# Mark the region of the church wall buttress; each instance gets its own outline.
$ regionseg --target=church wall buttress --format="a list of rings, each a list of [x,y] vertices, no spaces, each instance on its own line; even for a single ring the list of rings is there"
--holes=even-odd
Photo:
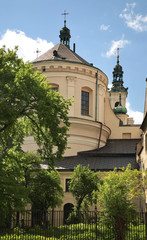
[[[76,77],[68,76],[66,77],[67,83],[67,96],[68,100],[69,98],[74,100],[75,92],[75,87],[76,83],[75,79],[76,81]],[[74,116],[75,114],[75,110],[74,112],[75,104],[73,100],[72,106],[70,107],[69,116]]]
[[[102,122],[103,124],[104,120],[104,107],[105,109],[104,103],[105,93],[104,86],[100,84],[98,86],[98,121]]]

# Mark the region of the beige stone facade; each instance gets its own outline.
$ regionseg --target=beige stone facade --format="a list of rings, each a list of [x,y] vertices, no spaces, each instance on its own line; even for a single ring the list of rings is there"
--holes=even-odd
[[[69,98],[73,99],[73,103],[70,109],[69,116],[71,124],[71,128],[69,132],[70,136],[68,143],[69,150],[66,151],[65,156],[71,156],[75,155],[80,151],[91,150],[105,145],[107,140],[110,135],[110,131],[109,127],[105,125],[104,121],[105,117],[105,100],[107,91],[108,79],[106,75],[101,71],[91,66],[85,64],[72,62],[58,61],[48,61],[44,62],[34,63],[34,67],[40,71],[44,65],[45,69],[46,70],[42,73],[46,75],[47,79],[46,79],[52,87],[57,87],[59,92],[65,98]],[[81,115],[81,94],[82,90],[89,93],[89,115]],[[98,73],[98,83],[96,87],[96,73]],[[96,90],[97,92],[97,100],[96,97]],[[100,138],[100,132],[102,133]],[[97,111],[96,108],[96,103],[97,105]]]
[[[116,116],[112,110],[112,106],[119,96],[116,92],[115,98],[111,99],[109,92],[107,90],[108,83],[108,79],[106,75],[100,70],[92,66],[81,63],[61,61],[52,61],[48,61],[38,62],[34,62],[34,66],[36,70],[41,71],[44,69],[46,70],[42,73],[46,75],[46,79],[53,88],[56,87],[61,94],[62,94],[64,98],[70,98],[74,100],[69,113],[69,117],[71,124],[71,128],[69,132],[70,136],[67,146],[71,148],[66,151],[65,156],[72,156],[77,154],[77,152],[95,149],[104,146],[106,143],[108,138],[118,139],[125,138],[140,138],[141,131],[138,126],[134,125],[128,125],[128,115],[124,114]],[[89,115],[81,115],[81,94],[82,90],[83,90],[89,93]],[[123,99],[123,104],[125,107],[126,99],[126,93]],[[120,127],[120,119],[125,123]],[[96,81],[96,74],[98,75],[98,79]]]

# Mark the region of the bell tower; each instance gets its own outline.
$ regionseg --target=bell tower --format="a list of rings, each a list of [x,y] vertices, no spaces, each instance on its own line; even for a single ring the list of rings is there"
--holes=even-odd
[[[123,85],[123,71],[122,67],[119,63],[119,47],[117,50],[117,63],[115,67],[114,66],[113,75],[112,87],[110,91],[110,102],[112,109],[113,109],[119,106],[126,107],[126,101],[128,90],[128,88],[125,88]]]

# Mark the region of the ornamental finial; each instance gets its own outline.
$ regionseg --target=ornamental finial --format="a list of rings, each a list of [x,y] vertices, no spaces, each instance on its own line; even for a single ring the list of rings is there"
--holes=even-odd
[[[117,51],[117,64],[119,64],[119,50],[120,48],[118,46]]]

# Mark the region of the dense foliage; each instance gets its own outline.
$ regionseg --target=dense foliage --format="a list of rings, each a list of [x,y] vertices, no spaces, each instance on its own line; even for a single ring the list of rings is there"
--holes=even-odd
[[[114,171],[108,173],[108,176],[104,178],[104,180],[103,185],[100,185],[99,188],[98,197],[98,201],[102,210],[102,211],[106,213],[106,215],[104,219],[105,224],[110,224],[112,225],[114,230],[117,234],[117,240],[121,240],[125,239],[125,232],[127,229],[128,225],[131,221],[132,218],[135,217],[136,213],[136,205],[139,196],[140,198],[142,194],[142,188],[143,186],[141,172],[140,173],[137,169],[135,170],[131,170],[131,166],[129,166],[125,169],[122,169],[118,172],[116,168]],[[136,198],[136,203],[135,201]]]
[[[58,172],[54,170],[50,171],[50,172],[44,169],[41,169],[35,177],[31,179],[31,182],[29,186],[30,188],[29,196],[31,200],[33,209],[37,209],[45,211],[49,208],[53,209],[57,206],[61,205],[63,196],[63,189],[61,185],[60,178]]]
[[[12,144],[17,148],[21,149],[21,146],[24,141],[24,138],[27,133],[34,137],[35,142],[38,144],[40,154],[43,158],[50,159],[49,163],[52,167],[52,162],[54,158],[61,158],[67,142],[67,132],[69,125],[68,116],[67,116],[69,108],[70,102],[69,100],[64,100],[62,96],[57,92],[52,90],[48,82],[45,81],[45,77],[39,72],[35,72],[30,63],[24,63],[21,59],[17,58],[16,50],[14,51],[6,51],[3,47],[0,51],[0,138],[1,158],[6,154]],[[54,153],[53,149],[56,145],[56,150]],[[13,143],[9,141],[13,139]]]
[[[59,93],[52,90],[45,78],[40,72],[36,72],[30,63],[24,63],[23,60],[17,57],[17,49],[13,50],[6,50],[4,47],[0,49],[0,211],[4,210],[10,211],[11,207],[19,209],[28,201],[28,191],[27,187],[30,179],[30,173],[29,168],[32,172],[38,167],[41,161],[45,161],[48,164],[49,170],[54,168],[54,159],[61,159],[63,153],[66,147],[69,127],[68,112],[70,104],[71,104],[69,100],[65,100]],[[31,135],[38,148],[36,155],[31,153],[23,152],[24,140]]]

